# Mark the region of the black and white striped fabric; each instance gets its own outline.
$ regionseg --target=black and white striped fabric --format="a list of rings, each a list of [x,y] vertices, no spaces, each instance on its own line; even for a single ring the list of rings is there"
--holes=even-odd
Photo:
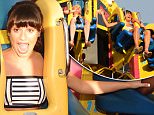
[[[44,86],[42,77],[22,77],[24,76],[18,77],[14,77],[10,76],[12,77],[7,77],[6,86],[5,103],[5,107],[8,108],[20,108],[38,107],[43,103],[45,102],[46,98],[46,94]]]

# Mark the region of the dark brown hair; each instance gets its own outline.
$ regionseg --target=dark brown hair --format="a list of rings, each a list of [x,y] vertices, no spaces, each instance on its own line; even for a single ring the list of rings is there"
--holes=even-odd
[[[43,30],[42,28],[43,20],[43,16],[40,9],[34,2],[35,1],[20,1],[22,2],[17,2],[11,9],[8,14],[7,28],[8,32],[10,32],[12,27],[15,25],[19,28],[20,27],[25,27],[29,26],[33,27],[39,31],[41,32]],[[40,52],[39,50],[41,49],[43,44],[42,43],[41,37],[39,37],[35,46],[34,49],[35,50],[39,52]]]
[[[132,12],[128,10],[125,10],[124,13],[124,15],[129,14],[133,15],[132,14]]]

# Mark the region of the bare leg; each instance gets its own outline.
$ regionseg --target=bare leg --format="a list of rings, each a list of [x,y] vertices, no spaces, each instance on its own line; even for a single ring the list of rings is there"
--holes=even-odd
[[[85,42],[86,46],[91,46],[91,43],[88,41],[90,29],[90,22],[89,21],[85,19],[84,34],[85,34]]]
[[[134,28],[133,38],[134,38],[135,47],[139,47],[139,33],[138,35],[139,31],[139,29],[136,25]]]
[[[145,30],[145,35],[144,39],[145,47],[145,52],[148,53],[149,51],[148,50],[150,42],[150,37],[151,35],[150,30]]]
[[[74,46],[74,39],[76,28],[75,22],[76,24],[76,18],[74,16],[71,20],[70,25],[70,37],[71,39],[69,43],[71,48]]]
[[[152,52],[149,52],[148,48],[149,50],[150,38],[151,35],[150,30],[145,30],[145,34],[144,32],[145,35],[144,40],[145,48],[144,52],[145,56],[150,57],[152,54]],[[149,54],[149,55],[148,56],[148,54]]]
[[[134,28],[133,36],[135,45],[135,53],[137,54],[141,52],[142,52],[143,48],[141,45],[139,48],[139,29],[136,25]]]

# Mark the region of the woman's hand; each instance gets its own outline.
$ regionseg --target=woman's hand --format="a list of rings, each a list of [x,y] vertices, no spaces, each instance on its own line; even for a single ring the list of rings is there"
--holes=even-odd
[[[103,10],[101,9],[99,9],[99,11],[98,9],[96,13],[99,14],[104,14]]]
[[[150,87],[150,83],[141,83],[141,80],[136,80],[138,81],[131,81],[129,82],[131,86],[129,87],[134,88],[147,87]]]
[[[145,83],[150,83],[150,87],[142,87],[138,88],[138,91],[143,94],[145,95],[150,94],[152,94],[154,90],[154,77],[151,77],[149,78],[144,79],[140,82]]]

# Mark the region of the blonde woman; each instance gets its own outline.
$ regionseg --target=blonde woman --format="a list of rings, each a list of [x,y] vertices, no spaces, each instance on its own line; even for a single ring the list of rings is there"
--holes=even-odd
[[[85,45],[88,47],[92,46],[91,45],[91,42],[88,41],[90,29],[90,22],[88,20],[84,19],[83,18],[81,15],[81,11],[82,13],[80,5],[76,4],[78,5],[74,5],[71,12],[73,13],[73,18],[71,19],[70,26],[70,41],[69,43],[71,48],[75,47],[74,46],[74,38],[76,29],[78,28],[81,29],[79,28],[84,28],[85,41]]]

